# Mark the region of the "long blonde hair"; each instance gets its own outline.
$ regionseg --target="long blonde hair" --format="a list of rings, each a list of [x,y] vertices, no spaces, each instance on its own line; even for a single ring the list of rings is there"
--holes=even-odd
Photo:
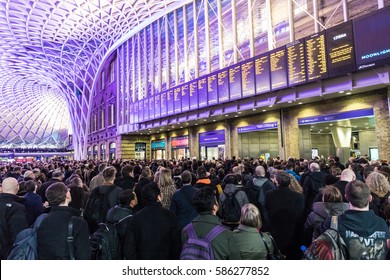
[[[170,169],[168,168],[164,168],[160,173],[158,183],[159,187],[162,188],[169,186],[174,185],[174,182],[172,178],[172,173]]]
[[[366,183],[370,190],[370,192],[375,194],[379,197],[383,197],[389,192],[390,188],[390,184],[385,175],[384,175],[379,172],[374,171],[369,174],[365,180]]]

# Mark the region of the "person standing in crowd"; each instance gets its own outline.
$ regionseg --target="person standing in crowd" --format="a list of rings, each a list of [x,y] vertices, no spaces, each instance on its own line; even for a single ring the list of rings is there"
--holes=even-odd
[[[191,185],[192,176],[190,171],[186,170],[181,175],[182,187],[175,192],[172,197],[172,201],[169,209],[175,213],[179,221],[181,228],[183,228],[188,224],[195,218],[199,215],[198,214],[194,207],[192,202],[192,198],[197,189]]]
[[[28,222],[25,207],[21,198],[16,195],[19,190],[19,186],[17,180],[13,177],[9,177],[4,179],[2,183],[2,193],[0,193],[0,237],[0,259],[5,260],[7,256],[7,253],[10,248],[15,240],[17,234],[24,229],[28,227]]]
[[[289,174],[284,171],[278,171],[276,172],[272,172],[271,177],[277,188],[266,193],[265,200],[265,207],[268,211],[269,217],[270,232],[279,248],[282,253],[286,255],[287,259],[301,259],[302,255],[300,248],[302,244],[303,230],[303,220],[304,198],[302,194],[292,191],[289,187],[291,180]]]
[[[320,166],[318,163],[314,162],[310,164],[310,173],[305,177],[303,185],[304,203],[305,203],[304,212],[305,216],[306,216],[311,212],[313,203],[315,199],[320,192],[321,188],[325,187],[325,179],[327,175],[326,173],[325,173],[320,170]]]
[[[89,185],[89,188],[91,191],[96,187],[103,185],[104,181],[103,171],[106,169],[107,165],[106,163],[100,163],[98,167],[98,171],[99,173],[92,178]]]
[[[24,200],[24,205],[25,205],[28,222],[30,226],[33,225],[37,217],[41,214],[47,209],[43,206],[42,199],[40,195],[36,194],[36,191],[38,186],[36,181],[34,180],[30,180],[25,182],[25,186],[26,194],[23,196]]]
[[[38,188],[36,193],[40,195],[42,197],[42,201],[45,202],[47,201],[46,194],[45,196],[46,191],[50,185],[51,185],[58,182],[62,182],[64,178],[64,176],[62,172],[60,171],[54,171],[52,174],[52,178],[50,179],[46,182],[42,184],[42,186]]]
[[[218,212],[219,206],[213,189],[209,187],[202,187],[196,191],[193,197],[193,204],[199,215],[199,216],[192,221],[193,228],[196,234],[199,238],[204,238],[216,225],[223,226],[216,214]],[[211,241],[211,245],[215,260],[240,260],[240,254],[237,245],[233,236],[233,232],[227,228]],[[189,237],[185,227],[182,231],[182,236],[181,240],[183,245]]]
[[[346,198],[349,202],[349,209],[343,214],[338,217],[338,231],[345,242],[347,246],[348,254],[350,260],[381,260],[385,259],[390,247],[390,235],[388,227],[384,219],[379,217],[371,210],[369,210],[369,203],[372,198],[369,187],[365,183],[358,180],[354,180],[347,184],[345,191]],[[330,226],[330,218],[328,218],[326,222],[328,229]]]
[[[124,190],[129,189],[133,189],[135,185],[135,181],[133,175],[134,166],[128,165],[126,165],[122,167],[121,172],[121,177],[115,180],[115,185],[116,185]]]
[[[164,168],[160,173],[158,184],[158,185],[161,190],[163,197],[162,202],[162,206],[167,209],[169,209],[171,203],[172,197],[176,190],[176,186],[173,180],[171,170],[168,168]]]
[[[266,245],[263,243],[266,242],[268,249],[269,247],[270,252],[274,252],[274,247],[268,233],[263,233],[263,238],[259,233],[261,229],[262,224],[260,212],[258,208],[254,205],[249,203],[244,205],[241,209],[241,214],[240,223],[238,227],[234,232],[234,238],[236,242],[242,260],[267,260],[267,253]]]
[[[80,217],[80,211],[74,208],[68,206],[71,200],[71,196],[70,192],[65,184],[61,182],[58,182],[51,185],[46,191],[46,195],[51,209],[49,214],[42,222],[37,232],[38,250],[38,255],[40,260],[69,260],[70,256],[69,245],[67,241],[68,233],[68,223],[73,216],[73,234],[74,258],[77,260],[86,260],[90,259],[91,250],[90,248],[88,226],[86,221]]]
[[[145,203],[145,207],[134,214],[130,221],[128,229],[131,232],[126,232],[126,236],[124,254],[125,259],[154,260],[169,260],[178,259],[181,251],[180,232],[180,228],[178,220],[175,214],[171,211],[162,207],[161,202],[163,198],[160,189],[156,183],[152,182],[143,187],[142,192],[143,199]]]

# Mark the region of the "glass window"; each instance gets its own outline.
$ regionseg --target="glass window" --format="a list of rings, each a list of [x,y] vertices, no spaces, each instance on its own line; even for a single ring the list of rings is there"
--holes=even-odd
[[[100,113],[100,121],[101,127],[99,128],[104,129],[105,127],[105,112],[103,108]]]
[[[104,89],[105,87],[105,71],[102,71],[101,74],[101,89]]]
[[[111,61],[110,68],[110,82],[114,82],[115,80],[115,61],[113,61],[112,63]]]

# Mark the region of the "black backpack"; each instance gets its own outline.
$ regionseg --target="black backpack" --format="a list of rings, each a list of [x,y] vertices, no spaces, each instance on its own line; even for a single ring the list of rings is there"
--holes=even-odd
[[[99,224],[104,222],[108,211],[110,207],[109,198],[110,193],[116,188],[112,186],[104,193],[100,191],[99,187],[94,188],[91,193],[88,199],[85,209],[84,213],[84,217],[88,224],[90,232],[91,234],[97,230]]]
[[[120,260],[120,248],[117,230],[116,229],[116,225],[111,223],[100,223],[97,229],[90,238],[91,252],[91,260]]]
[[[229,192],[229,193],[224,192],[224,193],[226,197],[224,201],[222,203],[222,218],[224,222],[231,223],[235,223],[239,222],[241,213],[241,207],[236,197],[236,195],[239,191],[238,189],[233,192]]]

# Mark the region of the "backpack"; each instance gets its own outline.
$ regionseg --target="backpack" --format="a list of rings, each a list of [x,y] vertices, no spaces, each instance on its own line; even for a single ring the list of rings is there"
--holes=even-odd
[[[211,244],[212,240],[227,229],[220,225],[215,226],[204,238],[200,238],[197,236],[192,223],[189,223],[184,229],[188,235],[188,239],[184,242],[180,256],[180,260],[214,260],[214,253]]]
[[[20,231],[17,235],[13,245],[10,249],[8,253],[7,260],[38,260],[38,249],[37,232],[41,222],[45,219],[48,214],[45,213],[38,216],[33,226]]]
[[[318,238],[314,240],[304,254],[303,259],[308,260],[344,260],[348,259],[348,252],[347,247],[344,241],[337,230],[338,218],[337,216],[332,216],[331,228],[322,233]]]
[[[104,193],[100,191],[99,187],[94,188],[89,197],[84,211],[83,215],[85,219],[88,223],[89,229],[91,233],[95,232],[99,224],[104,222],[108,211],[110,207],[109,200],[109,196],[111,192],[116,188],[112,186]]]
[[[224,222],[233,223],[239,222],[241,213],[241,207],[236,197],[236,194],[240,191],[238,190],[233,191],[235,192],[224,193],[226,197],[224,201],[222,203],[222,218]]]
[[[109,223],[100,223],[96,231],[92,234],[90,238],[91,252],[91,260],[120,260],[120,251],[118,235],[115,224]]]

